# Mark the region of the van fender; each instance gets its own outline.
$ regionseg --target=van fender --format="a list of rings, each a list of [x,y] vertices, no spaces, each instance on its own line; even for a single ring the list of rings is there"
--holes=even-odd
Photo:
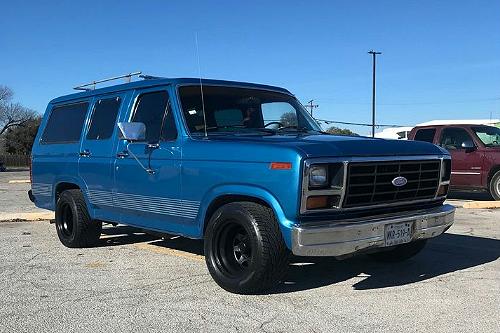
[[[211,189],[210,191],[206,193],[201,202],[200,209],[200,229],[200,236],[203,237],[203,232],[205,227],[206,215],[209,207],[215,200],[224,196],[235,195],[245,196],[255,198],[265,202],[274,212],[283,236],[288,247],[291,243],[291,228],[295,223],[287,218],[281,206],[275,196],[267,190],[257,186],[237,184],[227,184],[225,185],[221,185]]]
[[[87,190],[87,186],[86,184],[81,178],[69,176],[65,176],[63,177],[58,177],[54,179],[54,183],[52,191],[53,191],[52,197],[53,199],[54,210],[55,210],[56,202],[56,189],[59,184],[64,183],[69,183],[77,185],[81,190],[85,201],[87,206],[87,209],[92,219],[94,216],[94,210],[89,200],[88,201]]]

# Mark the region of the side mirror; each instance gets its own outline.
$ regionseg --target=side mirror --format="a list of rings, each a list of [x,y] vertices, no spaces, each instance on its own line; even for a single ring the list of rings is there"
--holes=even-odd
[[[461,148],[463,148],[467,151],[471,151],[475,149],[476,148],[472,140],[467,140],[463,142],[462,141]]]
[[[146,127],[144,123],[138,122],[119,122],[118,127],[120,131],[119,135],[120,139],[126,140],[130,142],[145,141],[146,135]]]

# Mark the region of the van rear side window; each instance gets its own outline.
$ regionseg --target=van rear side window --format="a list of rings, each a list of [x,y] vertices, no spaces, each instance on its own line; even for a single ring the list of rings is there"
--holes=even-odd
[[[82,130],[89,104],[88,102],[83,102],[61,106],[57,106],[53,108],[41,139],[42,143],[63,143],[78,142],[80,139]]]
[[[87,140],[100,140],[109,139],[112,135],[115,125],[116,119],[121,102],[120,97],[108,99],[102,99],[96,102],[94,107],[94,111],[92,116],[91,123],[87,136]]]

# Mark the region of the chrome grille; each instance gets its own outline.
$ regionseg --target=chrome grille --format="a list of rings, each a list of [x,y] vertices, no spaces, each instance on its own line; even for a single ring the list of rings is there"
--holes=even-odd
[[[440,168],[440,160],[413,160],[411,161],[371,162],[354,162],[349,164],[348,171],[345,197],[343,207],[349,208],[399,202],[404,201],[418,200],[435,197],[439,184]],[[399,187],[393,185],[392,180],[400,176],[407,178],[407,184]]]

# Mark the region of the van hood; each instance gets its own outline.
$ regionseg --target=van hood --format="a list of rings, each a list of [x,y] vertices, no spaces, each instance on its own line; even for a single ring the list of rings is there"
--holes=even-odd
[[[242,142],[269,145],[279,145],[299,149],[307,158],[318,157],[352,157],[375,156],[393,156],[416,155],[448,155],[447,151],[433,144],[419,141],[393,140],[355,136],[319,135],[305,135],[283,135],[261,136],[214,136],[209,139],[216,141],[238,141]]]

